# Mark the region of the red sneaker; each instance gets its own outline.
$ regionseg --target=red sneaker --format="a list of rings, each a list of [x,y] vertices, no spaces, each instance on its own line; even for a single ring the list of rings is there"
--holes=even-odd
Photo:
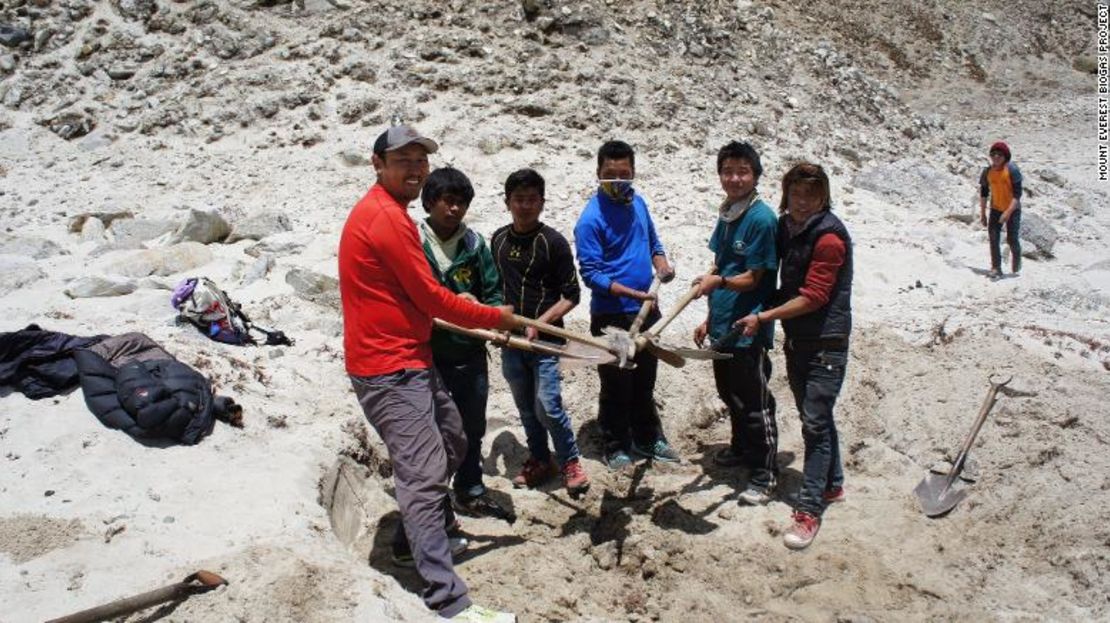
[[[800,511],[795,511],[792,516],[793,523],[785,533],[783,538],[784,544],[787,548],[798,550],[806,548],[814,539],[820,527],[821,519],[808,513]]]
[[[822,496],[825,503],[830,504],[842,502],[846,500],[846,494],[845,490],[842,486],[838,486],[825,491]]]
[[[543,462],[531,457],[525,461],[519,474],[512,479],[513,486],[519,488],[534,488],[546,482],[555,476],[559,472],[556,467],[550,460]]]
[[[562,468],[562,472],[566,489],[568,493],[574,496],[583,494],[589,489],[590,483],[587,475],[578,458],[574,458],[566,463]]]

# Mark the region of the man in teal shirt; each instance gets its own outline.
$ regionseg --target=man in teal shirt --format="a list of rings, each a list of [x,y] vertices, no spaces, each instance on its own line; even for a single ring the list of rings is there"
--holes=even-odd
[[[772,370],[768,352],[772,345],[773,323],[765,323],[754,336],[746,337],[731,328],[737,319],[761,311],[775,292],[777,267],[776,243],[777,218],[775,212],[760,198],[756,186],[763,171],[758,153],[749,143],[731,142],[720,149],[717,159],[718,176],[725,195],[709,245],[715,256],[715,272],[700,277],[701,295],[709,295],[708,317],[694,332],[694,340],[700,347],[707,336],[712,340],[714,349],[732,354],[731,360],[714,360],[714,376],[719,397],[727,405],[731,426],[730,444],[713,458],[718,465],[747,467],[751,474],[746,489],[738,495],[743,504],[767,504],[776,484],[777,427],[775,420],[775,401],[767,384]]]

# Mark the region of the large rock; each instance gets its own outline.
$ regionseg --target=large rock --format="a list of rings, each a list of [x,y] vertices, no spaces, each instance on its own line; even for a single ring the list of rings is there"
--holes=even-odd
[[[120,280],[97,276],[85,276],[77,279],[70,283],[64,292],[70,299],[123,296],[133,292],[138,288],[131,280]]]
[[[168,220],[158,220],[127,218],[118,218],[110,223],[108,230],[116,248],[139,248],[143,242],[156,239],[175,230],[177,224]]]
[[[0,234],[0,255],[12,255],[35,259],[43,259],[62,254],[66,254],[65,250],[57,244],[49,240],[35,237],[25,237],[6,234]]]
[[[9,255],[0,255],[0,295],[4,295],[24,287],[46,277],[45,273],[39,268],[35,262],[23,256]]]
[[[163,248],[153,249],[139,252],[110,264],[107,270],[113,273],[133,278],[145,277],[150,275],[167,276],[192,270],[208,263],[213,260],[213,254],[204,244],[190,241]]]
[[[304,248],[305,244],[301,236],[290,233],[281,233],[269,237],[247,248],[244,252],[254,257],[259,257],[265,254],[270,254],[276,257],[285,257],[299,252]]]
[[[70,233],[79,233],[83,231],[86,221],[91,218],[99,220],[105,226],[110,228],[117,219],[133,218],[134,214],[129,211],[114,211],[110,212],[87,212],[76,215],[71,218],[69,224],[69,229]]]
[[[191,241],[206,244],[217,242],[221,242],[227,238],[232,230],[226,220],[215,211],[204,211],[192,209],[186,219],[175,231],[173,238],[174,242],[182,242]]]
[[[275,234],[287,232],[292,229],[289,219],[285,214],[277,212],[266,212],[249,217],[241,222],[236,222],[226,242],[231,243],[246,239],[259,240]]]
[[[1058,234],[1048,221],[1039,215],[1022,208],[1020,237],[1023,243],[1022,256],[1035,259],[1049,259],[1054,257],[1053,250]]]
[[[286,275],[286,281],[300,298],[319,304],[337,309],[340,307],[339,283],[337,279],[309,270],[301,268],[293,268]]]

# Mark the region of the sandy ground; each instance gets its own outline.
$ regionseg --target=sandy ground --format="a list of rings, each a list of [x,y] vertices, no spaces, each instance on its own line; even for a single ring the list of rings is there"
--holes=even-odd
[[[778,350],[774,355],[783,475],[779,498],[764,508],[741,507],[734,500],[745,476],[713,466],[710,457],[728,439],[707,363],[661,369],[657,396],[667,430],[685,458],[678,466],[638,464],[626,473],[609,473],[600,462],[595,420],[597,380],[593,369],[568,370],[563,391],[595,485],[578,501],[556,487],[514,492],[508,482],[525,458],[523,435],[494,353],[486,483],[521,516],[514,526],[488,518],[465,521],[473,544],[457,565],[477,602],[517,612],[523,621],[660,621],[1099,620],[1110,617],[1110,533],[1101,520],[1110,501],[1110,426],[1104,416],[1110,361],[1110,254],[1107,186],[1095,181],[1094,109],[1083,91],[1016,102],[1003,120],[983,113],[986,91],[962,91],[939,83],[904,97],[923,112],[947,103],[948,130],[984,147],[1000,136],[1009,141],[1033,191],[1025,209],[1045,217],[1059,233],[1054,260],[1027,260],[1021,278],[987,281],[986,231],[945,215],[976,212],[973,179],[954,177],[950,187],[931,189],[967,200],[946,210],[856,187],[856,166],[831,156],[836,204],[856,239],[855,335],[838,413],[849,500],[830,509],[816,543],[802,553],[781,546],[781,531],[800,480],[802,445]],[[0,400],[0,622],[38,621],[171,583],[202,567],[226,576],[230,586],[127,621],[430,621],[418,597],[418,577],[390,565],[387,539],[398,517],[383,470],[382,446],[363,422],[343,371],[340,317],[334,308],[300,299],[283,277],[296,267],[334,276],[336,243],[346,212],[373,180],[369,166],[348,166],[336,155],[343,150],[365,152],[377,128],[329,133],[312,146],[288,145],[254,128],[208,144],[199,137],[164,134],[109,141],[99,133],[65,143],[17,111],[0,137],[3,233],[55,242],[62,252],[35,259],[5,255],[6,286],[0,300],[3,331],[31,324],[79,335],[143,330],[245,405],[246,429],[219,426],[196,447],[149,448],[99,425],[78,392],[34,403],[15,393]],[[292,348],[238,348],[219,345],[174,324],[167,289],[184,274],[144,279],[133,294],[116,298],[70,299],[62,291],[79,276],[109,274],[133,260],[135,250],[107,251],[67,229],[69,216],[125,208],[146,219],[179,219],[188,208],[218,209],[232,221],[268,210],[283,212],[293,225],[268,277],[239,286],[256,259],[244,253],[254,241],[208,245],[213,259],[186,274],[204,274],[227,286],[257,321],[282,329],[298,340]],[[487,235],[508,220],[498,191],[505,173],[534,165],[549,179],[547,222],[568,235],[593,184],[593,149],[549,136],[487,155],[475,143],[492,130],[450,96],[426,104],[420,127],[445,145],[435,164],[453,163],[472,176],[478,190],[469,223]],[[639,161],[639,189],[647,197],[680,278],[661,292],[666,308],[711,259],[705,247],[717,198],[711,153],[648,148]],[[1012,376],[1017,394],[1001,398],[972,451],[981,476],[959,508],[943,519],[924,518],[911,491],[931,464],[954,457],[986,392],[988,375]],[[776,182],[795,148],[770,148],[761,190],[777,205]],[[699,301],[667,331],[667,341],[684,344],[705,310]],[[527,121],[514,117],[493,130],[529,137]],[[587,327],[586,303],[570,314],[570,327]]]

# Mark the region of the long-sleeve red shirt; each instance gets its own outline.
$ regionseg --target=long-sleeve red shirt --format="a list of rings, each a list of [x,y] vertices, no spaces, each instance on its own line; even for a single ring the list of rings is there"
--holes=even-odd
[[[838,274],[846,259],[846,247],[842,239],[832,233],[824,233],[815,243],[811,261],[807,271],[804,284],[799,290],[799,294],[812,302],[816,310],[827,304]]]
[[[399,203],[379,184],[375,184],[350,212],[340,239],[338,265],[344,324],[344,344],[346,369],[349,374],[359,376],[381,375],[404,369],[428,369],[433,364],[429,342],[434,316],[468,328],[493,328],[499,323],[501,313],[495,308],[479,305],[459,297],[437,282],[423,253],[415,225],[408,215],[406,206]]]

